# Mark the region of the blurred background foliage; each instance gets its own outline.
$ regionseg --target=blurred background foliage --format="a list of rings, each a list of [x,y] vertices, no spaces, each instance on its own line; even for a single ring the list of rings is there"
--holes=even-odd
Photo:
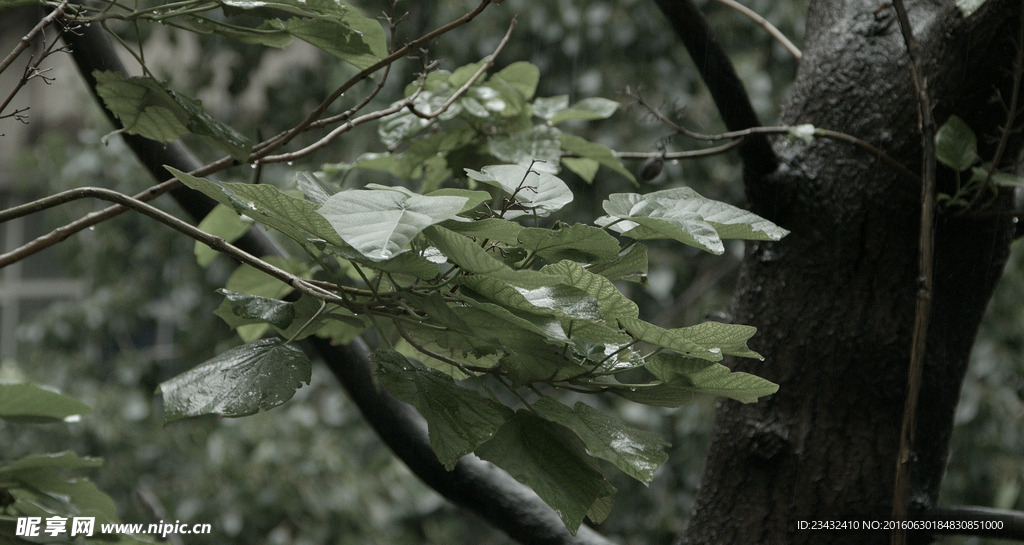
[[[138,215],[125,215],[81,234],[25,266],[58,270],[87,283],[82,297],[36,309],[19,325],[17,354],[1,363],[0,380],[28,379],[78,397],[96,409],[81,422],[33,429],[0,423],[5,458],[65,448],[107,460],[92,478],[118,502],[124,522],[180,521],[213,524],[213,536],[187,536],[187,544],[504,544],[508,538],[449,505],[416,480],[378,441],[333,379],[317,367],[313,382],[282,408],[243,419],[197,419],[163,426],[155,386],[237,341],[212,313],[221,300],[214,292],[232,270],[225,259],[204,270],[195,264],[191,242]],[[721,130],[717,113],[682,47],[650,0],[506,1],[431,48],[431,57],[448,71],[490,54],[515,14],[518,27],[495,68],[523,59],[537,64],[542,74],[538,95],[602,96],[622,100],[627,107],[609,121],[572,126],[576,133],[621,151],[679,150],[704,146],[675,137],[624,96],[627,87],[700,132]],[[956,437],[943,495],[946,502],[1024,509],[1024,433],[1019,424],[1024,416],[1024,280],[1019,253],[1015,254],[986,320],[957,415]],[[153,70],[247,135],[270,135],[288,126],[353,72],[298,44],[285,50],[258,49],[213,36],[181,34],[157,27],[124,30],[126,40],[140,39]],[[634,404],[618,407],[629,422],[659,432],[672,443],[670,458],[649,489],[623,477],[617,481],[616,509],[599,530],[625,544],[671,543],[685,529],[713,418],[713,402],[703,399],[673,412]],[[36,139],[17,158],[25,198],[82,185],[100,185],[132,193],[152,183],[117,137],[102,138],[110,128],[88,96],[80,92],[80,117],[38,127]],[[675,245],[653,246],[648,291],[626,286],[647,320],[678,327],[726,312],[742,245],[717,258]],[[702,4],[730,53],[765,123],[773,122],[797,63],[757,25],[715,1]],[[670,164],[641,190],[686,183],[709,197],[743,204],[738,158],[728,155],[708,160]],[[399,33],[408,40],[465,12],[474,2],[462,0],[436,3],[398,2],[409,14]],[[807,0],[750,0],[745,2],[799,44]],[[631,189],[623,178],[603,169],[591,187],[565,173],[575,192],[581,221],[592,219],[606,193]],[[380,150],[372,128],[323,150],[306,168],[354,161],[360,153]],[[46,212],[32,229],[44,232],[101,205],[85,201]],[[381,103],[393,100],[421,67],[415,59],[397,67]],[[263,182],[288,184],[291,168],[268,166]],[[366,14],[382,13],[386,2],[356,1]],[[253,175],[243,167],[228,175],[243,180]],[[980,542],[975,539],[946,539],[947,543]]]

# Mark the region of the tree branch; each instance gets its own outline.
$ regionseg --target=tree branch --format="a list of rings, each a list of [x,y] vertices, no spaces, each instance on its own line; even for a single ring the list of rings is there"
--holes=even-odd
[[[656,4],[668,20],[688,51],[709,90],[727,128],[731,131],[743,130],[761,125],[747,93],[720,41],[711,28],[705,16],[695,5],[692,0],[655,0]],[[753,134],[738,150],[745,167],[748,183],[761,179],[776,170],[778,162],[766,135]]]
[[[346,346],[335,346],[326,340],[310,338],[311,345],[342,385],[368,422],[387,445],[423,481],[451,501],[476,514],[522,543],[545,545],[610,545],[610,541],[584,525],[574,537],[568,532],[557,515],[530,490],[499,469],[472,456],[465,456],[450,473],[438,462],[430,446],[424,423],[415,410],[380,389],[374,380],[369,348],[359,339]],[[91,71],[98,69],[125,72],[108,38],[96,24],[64,35],[73,48],[73,56],[83,75],[95,89]],[[198,170],[202,165],[178,142],[166,145],[129,135],[123,135],[127,143],[157,180],[165,178],[165,163],[185,172]],[[179,188],[171,193],[177,202],[197,221],[213,208],[213,202],[197,192]],[[257,255],[284,254],[282,250],[264,233],[253,230],[235,244],[249,253]],[[113,123],[118,126],[112,115],[107,112]]]
[[[895,470],[892,511],[892,520],[897,522],[906,520],[909,496],[912,452],[914,448],[917,412],[919,400],[932,304],[935,234],[936,192],[935,188],[936,158],[934,138],[935,128],[927,77],[922,72],[923,66],[919,44],[914,37],[908,14],[902,0],[892,0],[910,59],[909,65],[919,108],[918,117],[922,149],[922,177],[920,206],[918,280],[919,286],[915,308],[915,316],[899,446]],[[897,529],[892,532],[892,545],[906,544],[906,530]]]

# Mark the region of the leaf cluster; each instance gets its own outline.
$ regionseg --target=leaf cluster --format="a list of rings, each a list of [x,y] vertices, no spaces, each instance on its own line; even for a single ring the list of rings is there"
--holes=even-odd
[[[5,544],[38,543],[40,539],[50,538],[47,542],[64,540],[70,531],[73,517],[91,517],[94,521],[93,536],[78,538],[87,543],[108,542],[110,537],[99,533],[100,524],[119,523],[116,507],[112,499],[88,479],[64,477],[64,473],[100,466],[102,459],[81,456],[69,451],[27,456],[13,460],[0,460],[0,538]],[[41,388],[31,383],[0,384],[0,420],[15,425],[41,425],[67,421],[72,422],[91,411],[90,407],[73,398]],[[27,517],[39,517],[39,525],[34,533],[38,536],[30,538],[18,531],[18,521]],[[48,534],[47,518],[58,522],[59,533]],[[121,535],[116,538],[123,543],[143,543],[130,535]]]
[[[590,184],[602,167],[637,183],[612,149],[564,131],[565,123],[609,118],[620,108],[616,102],[600,98],[536,97],[540,71],[530,63],[516,62],[493,73],[494,55],[450,72],[432,68],[405,88],[403,98],[362,118],[352,117],[373,95],[345,115],[319,118],[349,83],[283,136],[256,145],[203,110],[201,103],[177,93],[149,75],[128,78],[112,72],[95,72],[99,94],[128,132],[166,143],[190,134],[225,152],[234,164],[288,159],[266,154],[310,127],[345,122],[321,141],[325,143],[357,122],[376,121],[382,151],[296,175],[294,185],[224,183],[168,167],[176,181],[217,201],[219,208],[197,229],[162,219],[207,245],[243,261],[221,290],[224,300],[216,312],[245,342],[160,385],[167,421],[200,415],[245,416],[283,404],[311,377],[311,361],[295,343],[313,334],[342,344],[371,329],[380,341],[375,357],[378,385],[417,408],[428,422],[430,442],[440,462],[451,469],[469,452],[489,460],[534,489],[575,533],[585,516],[598,523],[608,515],[614,490],[602,471],[605,462],[646,484],[666,458],[662,440],[583,403],[564,405],[554,392],[612,395],[656,407],[679,407],[701,392],[750,403],[777,390],[776,384],[750,374],[733,372],[721,363],[725,356],[761,358],[746,345],[755,328],[712,321],[670,330],[642,320],[637,305],[619,291],[616,282],[643,282],[648,269],[647,240],[673,240],[716,255],[724,252],[724,239],[779,240],[787,231],[747,211],[703,197],[690,188],[608,195],[601,205],[605,214],[590,223],[569,223],[556,219],[576,196],[560,175],[566,169]],[[409,47],[389,51],[382,26],[346,4],[329,0],[220,1],[134,11],[124,18],[172,21],[184,28],[276,47],[295,36],[368,73],[391,62]],[[300,250],[300,258],[259,258],[229,245],[253,221],[273,231]],[[399,183],[350,187],[347,176],[372,171]],[[254,27],[226,22],[240,13],[263,21]],[[197,249],[200,262],[210,263],[212,254]],[[92,17],[101,21],[115,16],[111,10]],[[221,10],[223,19],[200,14]]]

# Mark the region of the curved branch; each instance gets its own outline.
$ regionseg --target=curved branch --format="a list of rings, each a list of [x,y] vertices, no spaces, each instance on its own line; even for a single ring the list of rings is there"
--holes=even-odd
[[[499,469],[472,456],[465,456],[450,473],[438,462],[430,446],[424,423],[415,410],[380,389],[374,380],[369,348],[359,339],[346,346],[335,346],[326,340],[310,338],[313,348],[340,382],[368,422],[387,445],[419,478],[451,501],[476,514],[520,542],[542,545],[610,545],[610,541],[584,525],[574,537],[566,529],[557,515],[530,490]],[[107,37],[97,24],[65,34],[65,38],[73,48],[73,57],[83,75],[95,90],[90,74],[96,69],[125,71]],[[179,142],[165,145],[130,135],[122,135],[155,179],[163,179],[165,163],[186,172],[200,168],[202,164]],[[197,221],[212,209],[214,203],[199,193],[179,188],[171,193],[177,201]],[[234,244],[255,255],[284,254],[282,250],[262,232],[254,230]],[[107,116],[117,125],[111,114]]]
[[[731,131],[743,130],[761,125],[747,93],[720,41],[711,28],[705,16],[694,4],[692,0],[655,0],[656,4],[668,20],[688,51],[709,90],[727,128]],[[744,164],[748,183],[761,179],[776,170],[778,163],[767,136],[754,134],[738,150]]]
[[[802,53],[798,47],[790,40],[776,27],[758,13],[735,0],[716,0],[720,3],[734,10],[747,17],[755,23],[763,28],[766,32],[786,49],[794,58],[798,60],[802,58]]]

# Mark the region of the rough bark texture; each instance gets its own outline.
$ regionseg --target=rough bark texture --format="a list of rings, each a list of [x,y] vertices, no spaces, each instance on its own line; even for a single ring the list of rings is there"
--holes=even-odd
[[[798,529],[798,521],[833,520],[888,521],[918,282],[919,187],[848,144],[819,140],[810,145],[781,139],[774,144],[781,168],[766,178],[748,180],[748,195],[755,211],[793,230],[782,242],[752,244],[746,256],[733,309],[734,322],[758,326],[752,346],[768,358],[765,362],[735,361],[735,368],[764,376],[780,384],[780,392],[755,405],[721,402],[702,488],[685,542],[693,544],[889,543],[888,532],[814,532]],[[780,123],[809,124],[853,134],[883,149],[917,173],[921,165],[917,112],[904,44],[890,6],[859,0],[816,0],[810,3],[801,68]],[[941,214],[936,237],[934,299],[912,474],[912,509],[934,504],[945,464],[954,410],[974,334],[1005,260],[1014,230],[1009,217],[981,219]],[[955,113],[978,132],[982,157],[992,158],[991,142],[983,134],[993,135],[1006,117],[991,99],[997,87],[1007,88],[1022,0],[992,0],[966,21],[949,0],[908,2],[915,33],[922,46],[938,124]],[[988,210],[1007,206],[1007,194],[987,204]],[[940,191],[949,191],[950,172],[939,179]]]

